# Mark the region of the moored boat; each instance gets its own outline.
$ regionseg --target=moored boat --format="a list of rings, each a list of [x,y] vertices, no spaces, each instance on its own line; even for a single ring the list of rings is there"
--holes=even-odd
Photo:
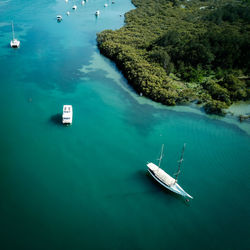
[[[73,110],[72,105],[64,105],[63,107],[62,122],[64,124],[72,124],[73,114]]]
[[[12,21],[12,32],[13,38],[10,43],[10,46],[13,48],[19,48],[20,46],[20,41],[19,40],[15,38],[14,30],[14,26]]]
[[[160,167],[161,162],[163,155],[163,151],[164,145],[162,145],[161,155],[159,159],[159,163],[158,166],[155,164],[151,162],[147,164],[148,170],[148,171],[155,180],[163,186],[173,192],[182,196],[187,197],[193,199],[193,197],[186,192],[177,182],[178,176],[180,174],[180,170],[181,164],[183,160],[183,156],[185,147],[185,144],[184,144],[180,161],[179,162],[178,170],[176,174],[175,175],[176,177],[174,178],[172,177],[168,174],[162,169]]]
[[[62,16],[61,15],[57,15],[57,21],[60,22],[62,21]]]

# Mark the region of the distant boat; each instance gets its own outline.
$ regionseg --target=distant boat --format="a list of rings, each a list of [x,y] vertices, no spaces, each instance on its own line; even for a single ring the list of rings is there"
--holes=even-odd
[[[161,154],[160,159],[159,157],[159,162],[158,166],[151,162],[147,164],[148,170],[152,177],[159,183],[163,186],[171,191],[180,195],[186,197],[193,199],[193,197],[183,190],[177,182],[178,175],[180,174],[180,170],[181,164],[183,160],[183,156],[185,148],[185,144],[184,144],[180,161],[179,162],[178,170],[176,174],[175,175],[176,177],[174,178],[167,174],[164,170],[160,168],[161,161],[163,157],[163,153],[164,145],[162,145]]]
[[[76,4],[75,6],[74,4],[72,7],[73,10],[76,10],[77,8]]]
[[[70,12],[68,11],[66,13],[68,17],[70,14]]]
[[[85,1],[82,1],[81,4],[84,5],[85,3]]]
[[[68,3],[68,0],[65,0],[66,3]]]
[[[60,22],[62,21],[62,16],[61,15],[57,15],[57,21]]]
[[[96,16],[99,16],[100,15],[100,11],[98,9],[95,13]]]
[[[104,7],[108,7],[108,4],[106,3],[105,2]]]
[[[63,107],[62,122],[62,123],[67,125],[68,124],[72,124],[73,114],[73,110],[72,105],[64,105]]]
[[[14,30],[14,26],[12,21],[12,30],[13,38],[10,43],[10,46],[13,48],[19,48],[20,46],[20,41],[19,40],[15,38]]]

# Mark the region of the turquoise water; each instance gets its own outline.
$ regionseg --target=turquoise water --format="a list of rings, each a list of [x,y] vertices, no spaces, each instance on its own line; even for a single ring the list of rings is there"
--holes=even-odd
[[[123,25],[124,19],[120,14],[134,8],[129,0],[116,0],[115,4],[104,7],[105,0],[89,0],[83,7],[77,0],[78,9],[74,12],[70,9],[74,2],[54,1],[8,0],[0,2],[0,98],[1,112],[0,135],[0,229],[1,249],[188,249],[248,249],[250,242],[249,237],[250,153],[249,124],[245,123],[245,131],[236,120],[214,119],[201,113],[183,108],[166,108],[136,95],[112,62],[100,55],[96,46],[96,33],[104,29],[117,29]],[[178,183],[195,198],[188,203],[183,199],[161,188],[146,172],[146,161],[155,161],[159,155],[161,144],[165,143],[165,156],[162,167],[172,175],[176,170],[183,142],[187,143],[182,171]],[[63,104],[72,104],[74,109],[73,126],[63,127],[60,123]],[[11,19],[15,25],[16,35],[21,41],[21,49],[15,50],[8,47],[11,37]],[[64,17],[61,23],[56,22],[57,13]],[[98,8],[101,12],[99,19],[93,15]],[[68,10],[72,13],[68,18],[65,14]]]

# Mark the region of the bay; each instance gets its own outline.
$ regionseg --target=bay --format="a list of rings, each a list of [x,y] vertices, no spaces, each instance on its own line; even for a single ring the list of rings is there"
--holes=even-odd
[[[139,96],[134,92],[112,62],[100,55],[96,45],[96,33],[106,29],[117,29],[124,25],[124,13],[134,8],[129,0],[116,0],[114,5],[111,1],[89,0],[81,7],[81,1],[53,1],[7,0],[0,2],[0,98],[1,112],[0,135],[0,229],[1,249],[248,249],[250,224],[249,217],[250,172],[249,123],[243,125],[233,118],[221,118],[208,116],[196,108],[184,107],[168,108]],[[178,183],[195,198],[189,202],[163,189],[147,174],[146,167],[147,160],[156,162],[163,142],[166,149],[162,166],[170,175],[175,172],[183,143],[187,143],[182,172]],[[64,104],[73,104],[74,114],[72,127],[61,126],[61,111]],[[10,20],[14,21],[16,37],[21,41],[21,48],[15,51],[8,46],[12,37]],[[56,17],[60,13],[64,20],[57,24]],[[94,14],[98,8],[101,13],[97,19]],[[74,3],[79,7],[75,12],[71,8]],[[104,3],[110,4],[105,9]],[[71,14],[66,16],[68,10]]]

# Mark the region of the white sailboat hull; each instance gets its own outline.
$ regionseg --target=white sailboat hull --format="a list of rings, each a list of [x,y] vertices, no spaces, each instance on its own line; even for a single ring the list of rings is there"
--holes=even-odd
[[[192,199],[194,198],[185,191],[181,188],[179,184],[175,183],[170,186],[165,183],[158,178],[157,177],[153,172],[153,171],[148,168],[148,170],[152,177],[159,183],[166,188],[173,192],[182,196],[187,197]]]

